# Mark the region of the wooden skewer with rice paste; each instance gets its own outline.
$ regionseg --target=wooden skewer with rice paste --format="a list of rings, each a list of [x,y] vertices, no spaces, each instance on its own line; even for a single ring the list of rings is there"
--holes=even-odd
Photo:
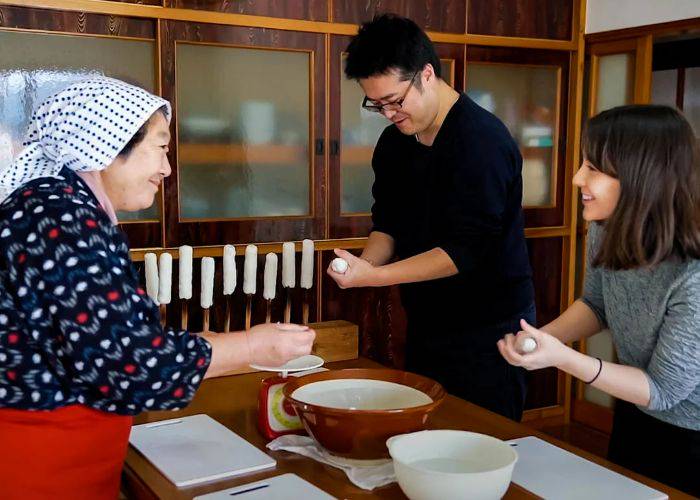
[[[213,257],[203,257],[201,260],[201,283],[200,304],[203,310],[203,331],[206,332],[210,331],[210,309],[213,304],[214,276],[215,272],[215,263]]]
[[[305,239],[302,243],[302,254],[300,287],[304,289],[303,296],[302,322],[305,326],[309,321],[309,314],[310,292],[313,284],[315,248],[313,240]]]
[[[223,257],[223,291],[226,301],[226,307],[223,332],[229,332],[232,318],[232,297],[237,284],[237,275],[235,259],[236,253],[235,247],[232,245],[225,245]]]
[[[179,248],[179,291],[178,291],[181,307],[181,327],[184,331],[188,329],[188,302],[192,297],[192,279],[193,257],[193,251],[191,246],[184,245]]]
[[[267,300],[266,323],[271,323],[272,301],[275,299],[277,282],[278,256],[274,253],[267,253],[264,271],[264,286],[263,297]]]
[[[159,278],[158,293],[158,301],[160,305],[161,326],[165,327],[167,319],[167,306],[171,301],[172,279],[172,255],[167,252],[162,252],[159,257],[158,274]]]
[[[257,247],[254,245],[248,245],[245,252],[244,269],[244,276],[243,291],[246,296],[245,325],[246,330],[249,330],[251,326],[252,300],[256,290],[257,257],[258,253]]]
[[[285,323],[290,323],[291,319],[291,299],[292,290],[296,285],[295,260],[295,245],[292,241],[283,243],[282,266],[282,284],[285,290],[285,295],[286,299],[283,319]]]

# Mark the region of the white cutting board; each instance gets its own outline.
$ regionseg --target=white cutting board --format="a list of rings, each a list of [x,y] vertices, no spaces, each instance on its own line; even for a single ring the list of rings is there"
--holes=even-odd
[[[204,482],[276,467],[276,461],[227,428],[206,415],[200,414],[192,416],[132,426],[129,442],[136,448],[177,487],[184,487]]]
[[[334,500],[334,498],[315,486],[294,474],[285,474],[256,482],[196,497],[194,500],[300,500]]]
[[[668,499],[667,495],[624,476],[535,437],[531,436],[507,441],[515,445],[518,457],[511,480],[531,492],[546,499],[579,500],[645,500]]]

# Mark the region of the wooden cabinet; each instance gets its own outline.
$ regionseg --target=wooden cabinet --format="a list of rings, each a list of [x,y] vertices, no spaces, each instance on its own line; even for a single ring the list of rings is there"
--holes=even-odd
[[[0,169],[20,151],[23,135],[33,108],[52,93],[73,82],[94,76],[103,75],[125,79],[154,92],[158,87],[154,62],[156,54],[156,25],[152,20],[68,12],[55,12],[47,10],[0,6],[0,44],[3,56],[0,60],[0,85],[4,90],[0,105],[3,111],[0,115]],[[162,211],[161,199],[157,196],[157,202],[150,208],[136,213],[119,213],[124,228],[131,240],[141,246],[162,246],[160,218]],[[106,52],[111,56],[104,58]]]
[[[194,245],[222,245],[228,243],[320,239],[324,237],[324,189],[325,181],[324,154],[325,106],[324,64],[325,50],[323,36],[319,34],[182,22],[164,22],[161,52],[164,97],[176,104],[172,126],[177,143],[172,155],[173,173],[165,182],[165,246]]]
[[[484,106],[491,109],[509,128],[520,147],[523,158],[523,168],[525,219],[526,227],[564,226],[564,197],[566,182],[566,131],[568,115],[569,54],[561,52],[528,49],[468,47],[467,54],[466,83],[467,93]]]
[[[362,91],[355,82],[344,79],[343,54],[354,25],[388,10],[412,18],[434,38],[444,79],[494,112],[511,128],[525,160],[525,221],[540,325],[556,317],[569,294],[570,237],[575,236],[569,187],[577,145],[571,105],[579,102],[574,75],[579,57],[577,17],[581,6],[577,0],[460,0],[343,2],[336,0],[253,1],[195,0],[142,0],[99,2],[75,0],[48,10],[0,5],[0,40],[27,49],[18,64],[25,69],[70,68],[124,78],[162,95],[173,104],[171,162],[173,169],[152,211],[137,215],[122,225],[134,249],[176,247],[185,243],[197,247],[197,255],[221,256],[221,244],[271,243],[264,249],[279,251],[278,242],[308,238],[322,241],[316,260],[316,281],[310,298],[311,320],[347,319],[360,325],[361,352],[388,365],[403,366],[406,322],[397,288],[340,290],[325,274],[334,246],[358,249],[371,229],[371,158],[377,138],[388,122],[381,116],[361,112]],[[566,384],[556,369],[533,373],[527,407],[533,409],[555,407],[548,415],[564,416]],[[34,49],[36,37],[52,37],[64,44],[72,40],[80,50],[64,51],[65,59],[50,56],[50,43]],[[217,291],[211,318],[212,327],[221,328],[226,301]],[[243,326],[244,296],[235,292],[233,328]],[[253,322],[263,321],[265,305],[262,299],[253,302]],[[301,291],[295,291],[292,320],[300,321]],[[202,324],[199,307],[190,307],[193,330]],[[168,308],[169,323],[178,324],[179,304]],[[26,115],[10,127],[14,145]],[[279,317],[284,297],[280,288],[272,317]],[[14,153],[0,141],[0,162]],[[10,119],[1,114],[0,133],[6,133]],[[8,65],[5,57],[0,62],[0,85]],[[220,290],[221,276],[217,273],[215,290]],[[262,280],[263,252],[258,271]],[[90,12],[72,12],[79,7]]]

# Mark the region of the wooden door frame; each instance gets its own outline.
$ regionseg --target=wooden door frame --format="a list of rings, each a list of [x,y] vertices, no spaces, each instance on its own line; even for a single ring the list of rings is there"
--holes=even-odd
[[[633,53],[635,57],[633,92],[633,98],[632,103],[639,104],[645,104],[650,101],[651,91],[651,78],[653,43],[653,35],[647,34],[638,37],[594,43],[586,46],[586,53],[590,58],[588,115],[593,116],[596,111],[600,57],[610,55],[628,53]]]
[[[610,55],[628,53],[634,54],[633,91],[630,104],[646,104],[650,102],[651,94],[653,42],[653,35],[649,33],[642,33],[637,36],[625,36],[618,39],[606,38],[601,41],[586,44],[585,53],[590,62],[588,84],[588,100],[586,104],[589,116],[594,116],[596,113],[600,57]],[[609,434],[612,429],[614,410],[591,402],[585,399],[585,385],[583,381],[575,380],[575,393],[571,403],[571,419],[575,421]],[[585,272],[587,233],[588,226],[586,222],[581,219],[580,223],[583,229],[581,250],[584,276]],[[579,341],[578,350],[583,353],[587,353],[587,343],[585,338]]]

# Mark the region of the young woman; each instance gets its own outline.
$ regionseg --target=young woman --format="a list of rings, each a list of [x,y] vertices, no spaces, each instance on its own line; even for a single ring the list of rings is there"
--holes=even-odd
[[[558,318],[538,330],[523,321],[518,335],[508,335],[497,344],[502,355],[512,364],[531,370],[554,366],[618,398],[608,457],[616,463],[695,495],[700,495],[700,308],[700,167],[695,136],[687,121],[673,108],[649,105],[616,107],[590,119],[583,137],[583,163],[573,181],[581,189],[584,219],[593,222],[589,228],[588,258],[583,296]],[[594,335],[605,327],[611,330],[619,364],[610,363],[579,353],[564,344]],[[522,354],[522,343],[527,336],[538,343],[533,353]]]
[[[161,327],[158,309],[141,288],[129,256],[126,240],[116,225],[115,210],[137,211],[151,205],[161,182],[171,171],[168,160],[170,105],[165,100],[117,80],[102,78],[76,83],[48,99],[33,114],[24,150],[11,166],[0,172],[0,463],[0,498],[114,499],[118,495],[120,472],[126,451],[132,415],[148,410],[178,409],[187,405],[203,379],[252,363],[279,364],[310,352],[315,332],[296,325],[260,325],[247,332],[195,334]]]

